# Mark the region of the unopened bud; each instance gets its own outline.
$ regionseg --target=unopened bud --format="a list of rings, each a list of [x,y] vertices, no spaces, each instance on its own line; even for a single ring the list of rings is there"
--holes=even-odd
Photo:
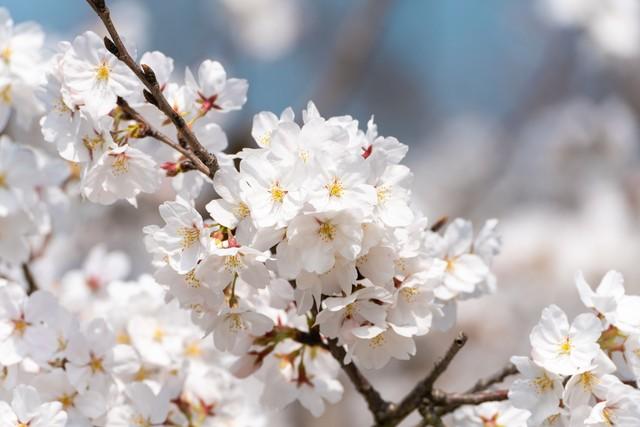
[[[155,73],[149,65],[145,64],[141,64],[141,67],[143,71],[144,75],[146,79],[151,85],[156,86],[158,85],[157,79]]]
[[[117,47],[113,41],[109,38],[105,36],[103,39],[104,44],[106,49],[115,56],[119,58],[119,51]]]
[[[157,101],[153,95],[152,93],[145,89],[143,91],[143,95],[146,101],[151,104],[157,107]]]

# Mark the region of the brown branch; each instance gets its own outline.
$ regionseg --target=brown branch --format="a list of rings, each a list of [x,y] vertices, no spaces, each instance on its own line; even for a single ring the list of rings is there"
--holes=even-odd
[[[142,115],[129,105],[127,101],[120,97],[118,97],[117,102],[118,105],[125,114],[126,118],[138,122],[143,128],[143,132],[144,136],[149,136],[165,144],[179,152],[192,162],[196,169],[209,176],[209,170],[205,164],[190,150],[173,141],[166,135],[153,127]]]
[[[29,296],[34,292],[39,289],[37,282],[30,268],[29,264],[25,262],[21,266],[24,277],[27,284],[27,289],[26,291]]]
[[[495,384],[501,383],[509,376],[519,373],[515,365],[510,363],[499,371],[488,377],[477,381],[474,386],[467,390],[466,394],[472,394],[481,391],[485,390]]]
[[[473,393],[445,393],[435,389],[432,394],[432,401],[436,403],[438,406],[436,413],[441,416],[451,412],[463,405],[478,405],[482,403],[493,401],[502,401],[508,399],[508,390],[503,389],[499,390],[481,391]]]
[[[464,333],[460,332],[451,344],[445,355],[435,363],[431,372],[408,393],[402,401],[398,404],[397,408],[389,413],[385,420],[385,425],[391,426],[396,425],[412,412],[419,407],[424,400],[430,400],[433,387],[438,378],[444,373],[456,355],[467,342],[467,337]]]
[[[381,423],[384,418],[388,416],[389,411],[392,410],[392,404],[384,400],[376,389],[370,383],[353,362],[348,364],[345,363],[344,360],[346,353],[343,347],[339,346],[334,338],[328,341],[327,348],[333,356],[340,364],[342,368],[349,378],[357,390],[365,399],[376,423]]]
[[[153,104],[170,119],[178,131],[179,139],[186,141],[187,145],[206,167],[208,176],[213,177],[218,168],[218,163],[216,157],[205,149],[180,114],[175,111],[164,96],[153,72],[149,66],[140,66],[129,53],[112,21],[109,9],[105,4],[105,0],[86,0],[96,13],[104,25],[111,38],[105,38],[105,46],[134,73],[147,89],[144,93],[146,100]]]

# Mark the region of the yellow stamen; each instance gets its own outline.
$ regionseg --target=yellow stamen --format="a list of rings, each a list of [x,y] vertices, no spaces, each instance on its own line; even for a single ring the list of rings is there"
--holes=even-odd
[[[240,202],[236,208],[235,211],[237,215],[241,218],[245,218],[250,215],[250,210],[248,206],[243,202]]]
[[[0,173],[0,188],[8,188],[7,180],[6,178],[6,174],[1,172]]]
[[[91,353],[89,364],[89,366],[93,374],[95,374],[99,372],[104,372],[103,362],[102,358],[100,358],[92,354]]]
[[[124,153],[120,153],[116,155],[111,167],[113,175],[118,176],[128,173],[128,161],[129,157]]]
[[[280,186],[277,182],[271,187],[270,191],[271,197],[274,202],[278,203],[282,203],[286,194],[288,192],[281,187]]]
[[[573,346],[569,337],[565,337],[564,341],[560,344],[559,349],[559,354],[562,355],[570,355],[572,350]]]
[[[246,329],[246,325],[244,323],[240,314],[234,313],[229,315],[229,330],[235,333]]]
[[[419,294],[420,292],[418,289],[414,288],[405,287],[400,290],[401,295],[402,295],[406,302],[410,303],[414,301]]]
[[[186,357],[195,358],[201,356],[202,352],[202,349],[199,343],[195,341],[192,342],[188,343],[187,343],[184,350],[184,353]]]
[[[57,398],[57,399],[62,405],[64,409],[67,409],[74,406],[74,401],[76,394],[76,393],[70,395],[65,393],[61,396]]]
[[[377,348],[383,345],[385,341],[384,333],[380,333],[380,334],[372,338],[369,342],[369,346],[373,348]]]
[[[271,131],[267,132],[260,138],[260,145],[264,147],[269,147],[271,143],[271,139],[272,133]]]
[[[196,277],[195,273],[195,269],[192,270],[185,274],[184,279],[186,284],[194,288],[198,288],[202,285],[201,284],[200,280]]]
[[[339,198],[343,196],[344,190],[342,184],[338,178],[334,177],[331,183],[325,185],[325,187],[328,191],[330,197],[334,197]]]
[[[11,59],[13,53],[11,48],[8,46],[7,46],[0,51],[0,59],[4,61],[5,63],[9,63]]]
[[[533,381],[534,384],[538,393],[543,393],[552,390],[554,386],[553,380],[548,376],[546,372],[540,376],[536,377]]]
[[[12,88],[11,84],[7,84],[9,85],[5,85],[1,90],[0,88],[0,101],[1,101],[9,106],[12,102]]]
[[[230,272],[234,272],[238,270],[243,264],[241,257],[238,255],[232,255],[234,256],[229,256],[225,257],[224,265],[226,270]]]
[[[110,76],[110,69],[107,64],[103,62],[96,69],[96,79],[99,81],[103,82],[108,80]]]
[[[131,339],[127,332],[123,330],[118,333],[116,337],[116,342],[119,344],[124,344],[126,345],[131,344]]]
[[[27,328],[31,324],[27,323],[24,319],[16,319],[18,320],[13,320],[14,328],[14,333],[15,333],[20,336],[23,336]]]
[[[385,186],[381,186],[376,188],[377,200],[378,204],[382,204],[388,199],[389,193],[389,188]]]
[[[182,248],[185,249],[191,246],[199,240],[200,236],[200,231],[194,226],[192,227],[185,227],[178,229],[177,234],[182,237]]]
[[[159,328],[156,328],[153,334],[153,338],[152,338],[155,342],[162,343],[166,334],[166,332],[162,329],[158,327]]]
[[[326,242],[333,241],[335,237],[336,231],[336,226],[331,223],[327,221],[320,224],[318,231],[319,236],[320,235],[321,239],[325,241]]]

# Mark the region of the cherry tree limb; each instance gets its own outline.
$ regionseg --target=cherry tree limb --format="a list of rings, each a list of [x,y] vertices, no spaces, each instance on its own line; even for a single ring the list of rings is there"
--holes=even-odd
[[[26,262],[21,266],[24,277],[27,284],[27,289],[26,291],[28,295],[32,294],[34,292],[39,289],[37,282],[32,272],[29,264]]]
[[[396,425],[407,416],[421,405],[422,401],[426,399],[430,400],[434,384],[447,369],[457,354],[467,342],[467,337],[464,333],[460,332],[451,344],[445,355],[435,363],[430,373],[412,389],[391,413],[387,416],[385,425]]]
[[[192,162],[195,168],[206,175],[209,175],[209,170],[205,164],[190,150],[173,141],[166,135],[153,127],[142,115],[129,105],[127,101],[120,97],[118,97],[116,102],[125,115],[125,118],[138,122],[142,129],[142,135],[151,137],[167,145],[180,153]]]
[[[384,400],[379,393],[370,383],[353,362],[348,364],[345,363],[344,360],[346,353],[343,347],[339,346],[336,339],[330,339],[327,348],[333,356],[340,364],[342,368],[349,378],[357,390],[365,399],[376,423],[380,423],[387,417],[390,410],[392,410],[392,404]]]
[[[488,377],[477,381],[474,386],[467,390],[466,394],[472,394],[481,391],[483,391],[495,384],[501,383],[503,381],[509,376],[519,373],[515,365],[511,363],[509,363],[499,371]]]
[[[121,38],[111,18],[109,9],[106,5],[104,0],[86,0],[96,13],[104,25],[111,38],[105,37],[105,46],[134,73],[145,87],[144,94],[147,101],[153,104],[168,117],[177,129],[180,140],[184,140],[190,149],[201,161],[206,168],[206,175],[212,178],[218,168],[218,162],[216,157],[207,151],[197,138],[182,116],[173,109],[163,94],[152,69],[148,66],[138,64],[128,51]]]

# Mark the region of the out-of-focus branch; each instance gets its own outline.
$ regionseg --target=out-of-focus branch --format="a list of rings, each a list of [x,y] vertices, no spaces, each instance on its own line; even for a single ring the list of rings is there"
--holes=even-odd
[[[30,268],[30,265],[26,262],[21,265],[24,277],[27,284],[27,294],[29,295],[39,289],[37,282]]]
[[[324,72],[318,74],[322,77],[311,90],[310,99],[314,101],[322,111],[335,111],[353,93],[373,55],[383,30],[384,20],[394,2],[393,0],[375,0],[363,2],[362,6],[357,8],[346,18],[342,29],[338,31],[335,47],[328,56],[327,64]],[[236,129],[229,137],[230,149],[235,152],[249,145],[251,140],[251,128],[243,126]]]
[[[357,80],[361,79],[374,51],[383,28],[384,21],[394,0],[377,0],[366,2],[359,8],[354,11],[344,23],[336,38],[337,42],[329,60],[327,69],[322,74],[323,78],[317,85],[313,98],[322,110],[332,111],[353,92]]]
[[[457,336],[451,344],[445,355],[435,363],[433,368],[429,374],[413,388],[397,406],[385,419],[385,425],[391,426],[396,425],[408,415],[420,406],[424,400],[431,400],[433,387],[438,378],[446,371],[450,364],[457,354],[467,342],[467,336],[461,332]]]
[[[111,39],[105,37],[105,45],[109,51],[115,55],[134,73],[147,89],[143,92],[147,101],[153,104],[168,117],[177,129],[180,140],[184,140],[190,149],[201,161],[206,167],[208,176],[213,177],[218,168],[218,163],[216,157],[207,151],[181,116],[171,106],[164,96],[152,69],[146,65],[139,65],[129,53],[120,36],[111,18],[109,9],[106,5],[104,0],[86,0],[96,13],[103,23]]]
[[[481,391],[485,390],[495,384],[501,383],[503,381],[509,376],[519,373],[515,365],[511,363],[509,363],[499,371],[488,377],[477,381],[474,386],[467,390],[466,394],[472,394]]]
[[[441,416],[453,411],[463,405],[478,405],[482,403],[493,401],[502,401],[508,399],[508,390],[502,389],[498,390],[482,391],[472,393],[446,393],[435,389],[432,394],[432,401],[438,406],[435,412],[440,416]]]
[[[343,347],[339,346],[336,340],[334,339],[328,341],[328,349],[336,360],[338,361],[358,392],[364,397],[375,420],[378,424],[387,417],[389,412],[392,408],[391,404],[383,399],[379,393],[363,375],[354,363],[345,364],[344,360],[346,353]]]
[[[209,176],[209,170],[205,164],[190,150],[173,141],[169,137],[153,127],[142,115],[129,105],[127,101],[120,97],[118,97],[117,102],[118,105],[125,115],[125,119],[136,121],[142,127],[141,132],[142,135],[151,137],[165,144],[179,152],[192,162],[196,169]]]

